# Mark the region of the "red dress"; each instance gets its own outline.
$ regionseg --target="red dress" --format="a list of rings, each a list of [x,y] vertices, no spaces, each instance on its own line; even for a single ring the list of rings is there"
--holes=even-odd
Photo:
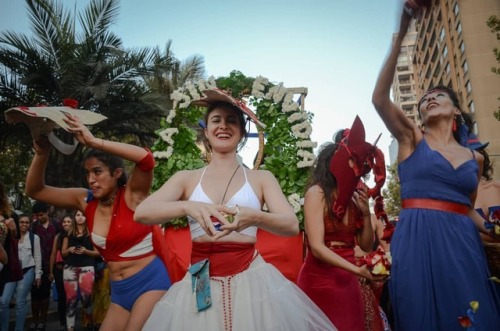
[[[308,248],[307,255],[300,272],[298,280],[298,285],[320,308],[340,331],[365,331],[365,306],[358,276],[343,269],[325,263],[315,258]],[[347,226],[338,220],[333,220],[326,216],[324,220],[325,234],[325,245],[341,257],[354,264],[357,263],[354,256],[355,234],[358,225],[362,225],[362,217],[356,213],[356,208],[350,208]],[[333,241],[346,243],[341,247],[332,245]]]

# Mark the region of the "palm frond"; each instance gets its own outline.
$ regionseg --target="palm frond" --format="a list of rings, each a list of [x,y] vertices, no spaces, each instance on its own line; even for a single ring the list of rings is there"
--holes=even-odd
[[[59,43],[58,36],[59,36],[57,27],[59,21],[59,17],[62,17],[62,7],[57,5],[57,3],[51,0],[26,0],[28,7],[28,14],[32,25],[32,29],[36,37],[40,51],[46,52],[48,56],[51,56],[55,61],[55,65],[59,68],[58,57]]]
[[[182,61],[179,72],[179,84],[183,84],[190,80],[196,80],[201,78],[205,76],[204,62],[204,58],[200,55],[193,55]]]
[[[79,14],[79,19],[80,23],[83,28],[86,37],[93,37],[93,38],[101,36],[104,32],[108,31],[110,26],[114,22],[118,15],[119,7],[119,0],[92,0],[82,14]]]

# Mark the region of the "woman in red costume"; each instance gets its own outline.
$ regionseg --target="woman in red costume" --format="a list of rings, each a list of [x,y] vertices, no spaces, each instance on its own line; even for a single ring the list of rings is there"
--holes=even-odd
[[[100,331],[117,330],[141,330],[154,305],[163,295],[171,284],[164,264],[159,257],[161,250],[157,240],[160,229],[135,223],[133,217],[137,205],[149,195],[153,177],[154,159],[150,151],[133,145],[95,138],[78,117],[66,114],[65,122],[78,141],[89,148],[84,158],[84,166],[89,189],[81,188],[58,188],[45,185],[44,175],[49,157],[50,147],[48,139],[44,138],[34,141],[35,154],[26,178],[26,193],[32,198],[61,208],[81,210],[86,215],[92,241],[108,264],[111,283],[111,303]],[[136,163],[128,180],[125,172],[122,159]]]
[[[307,187],[304,201],[305,229],[307,236],[308,252],[298,278],[298,285],[323,311],[339,330],[358,331],[365,330],[366,313],[359,278],[363,277],[372,280],[382,280],[384,276],[374,276],[366,266],[358,266],[354,254],[355,244],[365,251],[371,251],[374,238],[368,201],[369,196],[365,185],[357,185],[364,170],[357,166],[363,167],[371,146],[364,142],[364,130],[361,123],[357,117],[352,130],[342,130],[335,135],[334,142],[323,145]],[[382,330],[382,322],[379,317],[378,326],[372,330]],[[358,156],[361,163],[356,162]]]

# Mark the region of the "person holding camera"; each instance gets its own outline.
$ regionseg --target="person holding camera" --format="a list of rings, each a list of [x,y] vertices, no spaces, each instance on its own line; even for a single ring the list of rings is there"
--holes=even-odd
[[[87,315],[91,316],[91,297],[95,274],[94,266],[95,262],[95,258],[99,256],[99,252],[95,250],[91,241],[85,215],[81,211],[77,211],[74,216],[71,228],[67,236],[63,239],[62,248],[62,255],[65,259],[65,264],[63,274],[64,287],[66,295],[66,323],[68,331],[74,330],[78,295],[81,297],[82,303]]]

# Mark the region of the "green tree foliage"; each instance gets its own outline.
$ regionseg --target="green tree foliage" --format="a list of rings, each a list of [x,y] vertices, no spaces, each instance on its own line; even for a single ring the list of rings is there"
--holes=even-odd
[[[491,32],[495,34],[498,41],[500,41],[500,18],[494,15],[489,17],[486,24],[491,30]],[[493,52],[495,56],[497,62],[500,64],[500,50],[498,47],[494,47]],[[498,67],[492,67],[492,70],[495,74],[500,75],[500,66]],[[494,114],[495,118],[500,121],[500,105],[498,109]]]
[[[163,55],[158,48],[145,47],[132,49],[125,49],[120,38],[111,31],[111,27],[117,20],[120,0],[91,0],[81,12],[73,12],[65,8],[62,0],[26,0],[27,11],[31,22],[32,35],[19,34],[12,31],[0,32],[0,122],[2,129],[0,133],[0,159],[7,163],[16,159],[14,177],[9,167],[1,166],[0,175],[7,182],[18,183],[23,180],[32,155],[30,132],[24,124],[6,125],[3,113],[11,107],[20,105],[31,106],[42,104],[52,106],[61,105],[64,98],[77,99],[80,108],[104,114],[108,119],[94,126],[92,130],[94,135],[144,146],[150,146],[156,138],[155,130],[159,128],[161,119],[167,116],[169,95],[179,81],[203,76],[203,59],[198,55],[181,62],[172,55],[169,41]],[[52,186],[78,186],[85,185],[81,167],[83,147],[79,146],[71,156],[52,153],[45,181]],[[61,129],[57,131],[60,138],[68,142],[73,138]],[[172,84],[170,88],[163,88],[162,84]]]
[[[398,216],[400,212],[401,208],[400,185],[399,178],[397,170],[397,164],[396,162],[391,165],[387,167],[388,172],[389,176],[386,187],[383,191],[384,200],[385,204],[385,210],[388,215],[390,219],[392,219]]]

